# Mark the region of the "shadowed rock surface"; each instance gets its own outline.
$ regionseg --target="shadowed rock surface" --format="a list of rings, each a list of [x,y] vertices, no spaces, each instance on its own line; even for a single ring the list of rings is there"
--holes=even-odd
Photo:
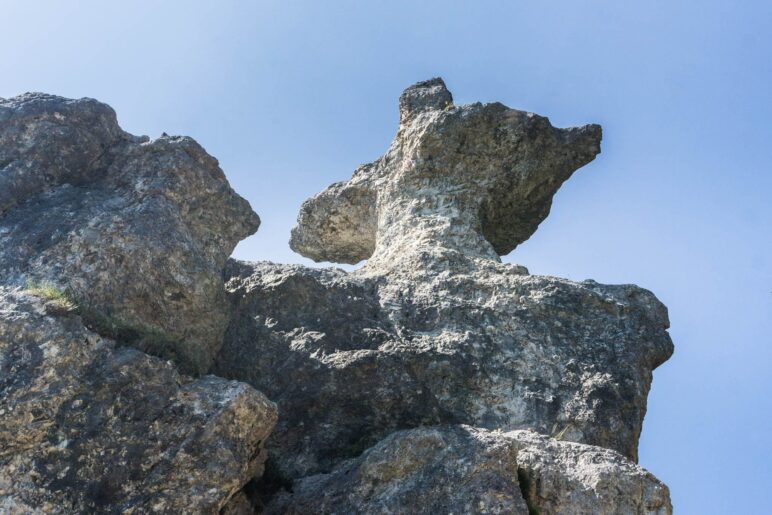
[[[311,476],[296,482],[292,493],[280,493],[267,507],[266,513],[304,514],[309,513],[342,514],[418,513],[567,514],[585,515],[629,513],[667,515],[672,513],[668,488],[652,475],[614,451],[586,445],[556,441],[529,431],[493,432],[467,426],[451,426],[414,429],[395,433],[354,459],[341,463],[331,473]]]
[[[545,118],[490,103],[454,107],[442,82],[437,79],[408,88],[400,99],[401,124],[389,151],[379,160],[357,170],[350,181],[334,185],[304,204],[292,236],[292,247],[309,257],[351,262],[370,257],[365,267],[352,273],[287,265],[229,262],[225,279],[234,314],[214,368],[216,374],[250,382],[279,404],[280,419],[269,446],[282,474],[292,478],[329,470],[342,459],[353,457],[395,430],[434,424],[469,424],[490,429],[534,429],[540,433],[614,449],[635,460],[653,370],[672,354],[666,309],[650,292],[632,285],[611,286],[529,275],[523,267],[500,263],[499,255],[527,238],[549,211],[552,195],[573,170],[590,161],[599,150],[600,128],[556,129]]]
[[[227,320],[221,270],[237,242],[256,231],[260,221],[245,200],[232,191],[216,160],[191,138],[164,136],[155,140],[131,136],[120,129],[113,109],[92,99],[72,100],[36,93],[0,101],[0,283],[21,285],[31,282],[49,282],[69,290],[83,308],[89,310],[101,327],[137,347],[177,361],[187,372],[205,373],[220,345]]]
[[[303,514],[308,513],[341,514],[414,513],[419,514],[460,513],[527,514],[528,510],[519,488],[515,448],[509,443],[470,428],[450,429],[422,428],[393,434],[354,460],[347,461],[336,467],[331,473],[305,478],[294,485],[292,495],[281,494],[267,506],[266,514]]]
[[[46,313],[59,307],[3,286],[0,290],[0,513],[218,513],[249,479],[261,474],[264,460],[263,443],[276,422],[276,406],[248,385],[211,376],[195,380],[179,375],[172,364],[130,348],[116,348],[114,343],[86,329],[77,315],[65,314],[53,316]]]

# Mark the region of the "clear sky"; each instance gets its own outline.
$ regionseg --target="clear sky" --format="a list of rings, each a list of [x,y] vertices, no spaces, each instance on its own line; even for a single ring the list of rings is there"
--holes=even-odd
[[[656,371],[640,448],[640,462],[670,486],[677,514],[770,513],[772,481],[772,172],[772,1],[596,1],[267,1],[49,2],[0,0],[0,96],[9,97],[32,89],[72,97],[91,96],[113,105],[125,130],[154,137],[163,133],[192,135],[220,161],[234,188],[249,200],[264,222],[258,233],[237,247],[236,258],[307,263],[288,248],[287,240],[301,202],[330,183],[348,178],[357,164],[372,161],[386,149],[397,128],[397,95],[412,82],[442,75],[458,102],[495,101],[548,116],[559,127],[595,122],[604,125],[603,153],[593,163],[581,170],[556,195],[552,213],[532,238],[504,259],[526,265],[532,272],[611,283],[635,283],[654,291],[669,308],[676,351],[672,359]]]

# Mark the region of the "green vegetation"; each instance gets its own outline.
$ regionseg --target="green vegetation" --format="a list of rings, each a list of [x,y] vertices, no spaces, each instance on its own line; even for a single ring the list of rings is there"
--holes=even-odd
[[[120,346],[130,346],[152,355],[177,362],[186,371],[193,366],[176,353],[178,345],[162,332],[157,329],[128,322],[119,318],[88,307],[81,303],[77,310],[84,323],[89,329],[106,338],[113,340]]]
[[[76,300],[73,294],[68,290],[62,289],[54,283],[49,281],[39,282],[29,280],[24,291],[45,301],[46,309],[52,314],[66,315],[75,314],[82,318],[84,325],[101,336],[113,340],[119,345],[130,346],[159,357],[176,361],[185,370],[196,371],[195,364],[189,363],[175,352],[178,345],[162,332],[152,327],[145,327],[130,323],[91,307],[88,302],[81,299]]]
[[[60,312],[73,312],[77,310],[77,305],[68,292],[60,288],[52,282],[40,282],[28,281],[26,287],[26,292],[30,294],[38,297],[46,301],[49,306]]]

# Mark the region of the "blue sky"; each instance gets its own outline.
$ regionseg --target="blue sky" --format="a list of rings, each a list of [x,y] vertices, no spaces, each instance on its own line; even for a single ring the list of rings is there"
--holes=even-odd
[[[162,132],[191,135],[219,160],[235,189],[249,200],[264,222],[259,232],[236,248],[236,258],[307,263],[288,248],[287,241],[301,201],[332,182],[348,178],[356,165],[373,160],[386,149],[397,127],[397,97],[403,88],[419,80],[442,75],[458,102],[495,101],[548,116],[559,127],[595,122],[604,126],[603,153],[578,173],[556,195],[552,213],[532,238],[504,259],[526,265],[532,272],[611,283],[635,283],[652,290],[669,306],[676,353],[656,373],[641,441],[640,463],[670,485],[677,513],[760,513],[771,509],[772,457],[772,350],[772,130],[772,2],[663,1],[631,2],[410,1],[130,2],[46,2],[1,0],[0,5],[0,97],[36,90],[72,97],[91,96],[113,105],[125,130],[157,137]]]

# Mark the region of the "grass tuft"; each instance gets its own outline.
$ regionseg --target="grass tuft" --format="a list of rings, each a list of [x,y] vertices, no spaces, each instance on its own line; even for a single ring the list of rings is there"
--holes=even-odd
[[[28,281],[26,287],[25,291],[30,294],[45,300],[47,305],[53,308],[57,311],[64,312],[72,312],[77,310],[77,305],[68,292],[60,288],[55,284],[51,282],[40,282]]]

